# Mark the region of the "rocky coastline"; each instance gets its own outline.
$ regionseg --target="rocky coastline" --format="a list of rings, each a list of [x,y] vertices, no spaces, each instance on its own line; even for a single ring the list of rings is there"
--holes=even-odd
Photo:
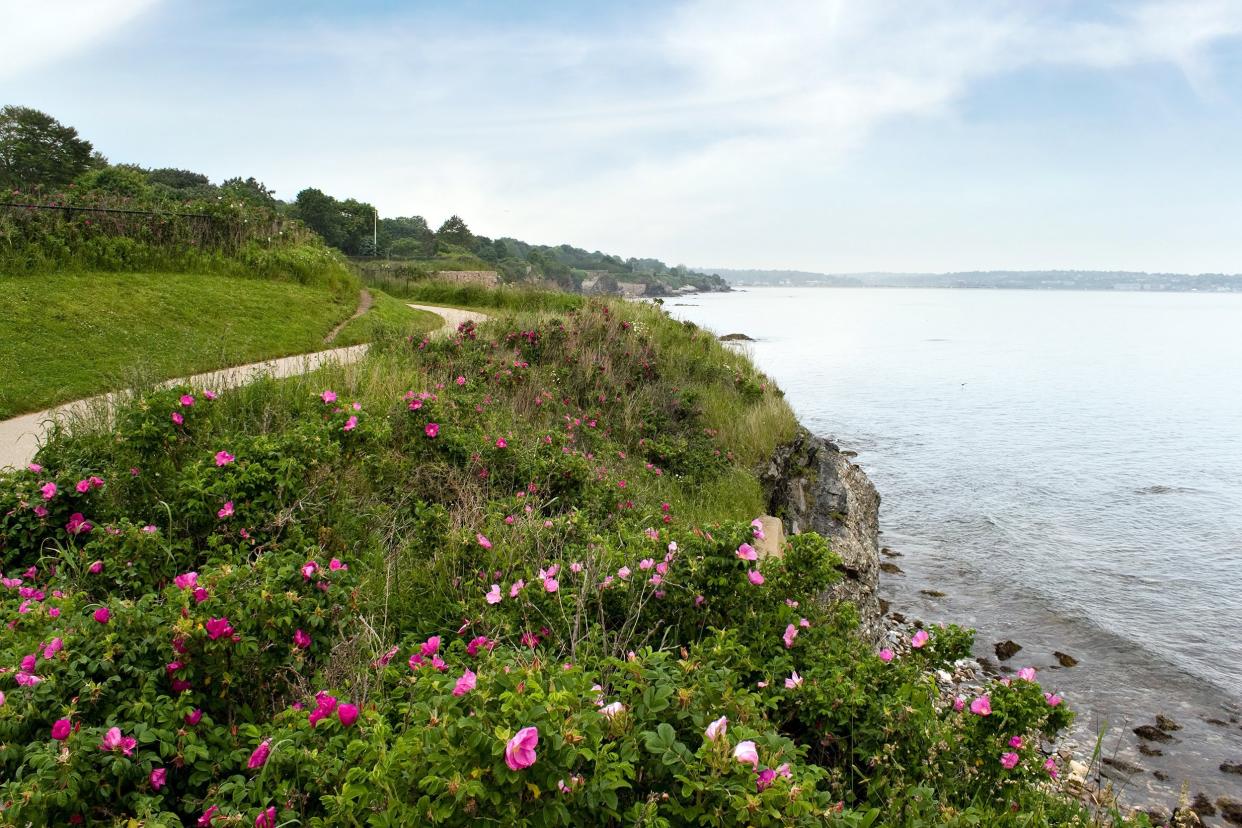
[[[769,520],[778,535],[814,531],[827,538],[841,560],[842,579],[824,596],[829,600],[847,600],[858,608],[861,635],[875,645],[903,650],[914,631],[929,625],[889,606],[879,593],[881,572],[897,574],[902,570],[886,559],[901,555],[881,545],[879,520],[880,494],[865,472],[851,459],[855,454],[800,427],[794,438],[777,449],[760,475],[768,502]],[[1071,737],[1045,746],[1046,753],[1058,755],[1069,770],[1062,789],[1104,812],[1114,807],[1148,813],[1155,825],[1182,827],[1242,825],[1242,804],[1237,797],[1209,797],[1201,793],[1193,796],[1185,789],[1174,803],[1132,795],[1119,798],[1116,792],[1139,768]],[[988,657],[965,658],[935,676],[945,703],[1013,671],[1003,665],[1022,648],[1009,640],[994,643],[995,661]],[[1153,724],[1132,728],[1140,741],[1139,753],[1160,750],[1151,746],[1168,740],[1181,725],[1166,716],[1157,716]],[[1068,653],[1056,652],[1061,667],[1073,667],[1078,661]],[[1242,765],[1236,769],[1222,765],[1222,773],[1242,773]],[[922,593],[942,595],[929,588]]]

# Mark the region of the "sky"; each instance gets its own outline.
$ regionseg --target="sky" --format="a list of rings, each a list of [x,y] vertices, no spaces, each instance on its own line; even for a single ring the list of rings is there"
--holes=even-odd
[[[0,104],[32,105],[75,127],[112,161],[193,169],[214,179],[255,176],[290,201],[305,186],[372,202],[384,216],[422,214],[434,225],[456,212],[475,232],[698,266],[844,272],[1012,269],[1117,269],[1174,272],[1242,272],[1242,0],[762,0],[457,2],[146,0],[0,0]]]

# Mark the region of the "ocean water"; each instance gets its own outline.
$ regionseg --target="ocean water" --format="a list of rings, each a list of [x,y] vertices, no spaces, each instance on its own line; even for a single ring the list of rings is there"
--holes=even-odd
[[[1242,359],[1242,295],[904,289],[751,288],[666,300],[668,311],[721,333],[741,332],[756,339],[745,350],[782,387],[805,426],[853,451],[882,494],[882,543],[901,556],[888,559],[904,572],[882,577],[882,592],[902,613],[932,621],[956,621],[979,628],[979,653],[991,655],[991,643],[1010,638],[1024,647],[1006,666],[1037,666],[1044,685],[1065,691],[1080,711],[1078,737],[1090,742],[1106,724],[1105,753],[1138,761],[1146,768],[1122,780],[1138,797],[1175,791],[1183,778],[1212,795],[1242,791],[1240,778],[1218,772],[1220,761],[1242,762]],[[1174,717],[1184,727],[1159,758],[1137,756],[1131,727],[1150,722],[1158,711]],[[1054,650],[1079,658],[1078,667],[1061,669]]]

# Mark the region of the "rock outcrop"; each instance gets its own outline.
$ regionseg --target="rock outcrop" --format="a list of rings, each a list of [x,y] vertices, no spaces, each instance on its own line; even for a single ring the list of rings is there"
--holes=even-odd
[[[761,477],[767,495],[770,514],[780,517],[790,535],[813,530],[828,539],[832,549],[840,557],[844,578],[829,590],[826,597],[831,600],[848,600],[857,606],[860,619],[860,633],[869,640],[877,643],[883,634],[880,604],[877,593],[879,576],[878,516],[880,496],[867,475],[832,442],[801,429],[794,440],[778,448]]]

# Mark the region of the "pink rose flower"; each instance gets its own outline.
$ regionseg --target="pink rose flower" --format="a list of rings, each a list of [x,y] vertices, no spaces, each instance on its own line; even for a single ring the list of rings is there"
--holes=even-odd
[[[94,620],[101,624],[106,624],[110,621],[111,613],[107,606],[98,608],[94,611],[93,616]]]
[[[973,700],[970,705],[970,713],[981,716],[987,716],[991,714],[992,710],[990,703],[990,696],[984,695]]]
[[[753,561],[757,560],[757,553],[753,546],[748,543],[742,543],[738,548],[736,554],[739,559],[749,561]]]
[[[63,741],[67,738],[71,731],[71,723],[69,719],[62,718],[57,720],[53,725],[51,729],[51,734],[52,738],[59,741]]]
[[[357,706],[349,703],[339,704],[336,711],[340,722],[342,726],[347,728],[352,726],[357,720],[359,716],[359,710]]]
[[[108,752],[113,752],[120,750],[124,756],[131,756],[136,744],[136,738],[123,736],[118,727],[111,727],[105,734],[99,747],[101,751]]]
[[[885,663],[890,663],[894,657],[894,652],[888,648],[884,648],[879,651],[879,658]]]
[[[733,752],[734,759],[743,764],[750,764],[757,772],[758,768],[759,760],[755,743],[749,740],[745,740],[738,743]]]
[[[727,732],[728,718],[722,717],[710,723],[705,730],[705,736],[710,741],[716,741]]]
[[[784,642],[784,646],[788,649],[792,648],[794,641],[798,634],[798,629],[792,624],[788,624],[782,637]]]
[[[477,684],[477,677],[475,673],[468,669],[466,669],[463,675],[457,680],[452,693],[453,696],[462,696],[474,690]]]
[[[1000,763],[1006,769],[1013,769],[1018,763],[1020,759],[1019,754],[1012,752],[1006,752],[1001,756]]]
[[[911,646],[916,649],[921,648],[927,644],[930,639],[930,636],[926,630],[920,629],[913,636],[911,640]]]
[[[537,727],[525,727],[518,731],[516,735],[507,742],[505,750],[505,762],[512,771],[518,771],[533,765],[537,759],[536,749],[539,737]]]
[[[269,758],[271,747],[270,740],[264,740],[255,749],[252,753],[248,761],[248,768],[253,771],[263,766]]]
[[[749,581],[754,585],[762,585],[765,581],[764,576],[757,570],[750,570],[747,574]]]
[[[226,451],[222,450],[216,453],[215,460],[217,467],[221,467],[234,462],[235,457]]]
[[[167,772],[165,768],[155,768],[150,772],[149,779],[152,789],[158,792],[166,783],[166,776]]]
[[[439,435],[440,428],[439,424],[433,422],[427,424],[424,429],[425,433],[428,438],[435,438]]]

